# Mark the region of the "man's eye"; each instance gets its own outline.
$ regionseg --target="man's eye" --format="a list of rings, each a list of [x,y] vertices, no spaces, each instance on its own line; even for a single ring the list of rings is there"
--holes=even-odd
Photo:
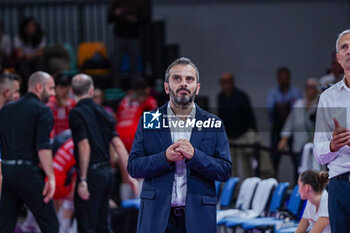
[[[194,81],[194,77],[187,77],[187,81],[190,82]]]

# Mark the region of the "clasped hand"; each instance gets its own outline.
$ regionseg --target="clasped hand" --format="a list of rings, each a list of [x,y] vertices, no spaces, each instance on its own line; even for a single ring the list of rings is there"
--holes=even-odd
[[[189,140],[184,139],[180,139],[168,147],[166,151],[166,158],[168,162],[174,162],[179,161],[184,159],[188,159],[188,160],[192,159],[192,158],[194,154],[194,149],[192,145]]]
[[[334,120],[335,127],[332,134],[332,139],[330,143],[330,149],[332,152],[336,152],[337,151],[342,147],[346,145],[350,145],[350,130],[340,126],[340,125],[337,119],[335,117]]]

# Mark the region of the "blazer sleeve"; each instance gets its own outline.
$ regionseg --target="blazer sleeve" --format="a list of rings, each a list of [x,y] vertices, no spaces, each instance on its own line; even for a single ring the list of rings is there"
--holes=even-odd
[[[174,166],[170,165],[166,159],[165,154],[166,150],[153,154],[147,154],[145,150],[145,139],[144,135],[142,121],[143,123],[143,117],[141,117],[139,122],[133,143],[131,151],[129,156],[127,169],[130,175],[135,178],[150,178],[161,175],[165,173],[170,172],[174,170]],[[148,138],[147,140],[153,140]]]
[[[211,179],[223,182],[227,181],[231,176],[232,164],[231,160],[229,144],[227,136],[222,122],[221,128],[216,131],[214,136],[215,144],[215,155],[213,156],[205,154],[204,152],[194,147],[194,155],[191,160],[186,161],[189,168],[210,179]]]

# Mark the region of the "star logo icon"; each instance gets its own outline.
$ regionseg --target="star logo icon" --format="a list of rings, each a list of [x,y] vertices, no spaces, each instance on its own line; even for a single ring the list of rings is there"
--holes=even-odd
[[[160,114],[158,109],[155,113],[151,113],[152,117],[151,122],[154,122],[152,121],[157,120],[157,122],[160,115],[161,117],[161,112]]]

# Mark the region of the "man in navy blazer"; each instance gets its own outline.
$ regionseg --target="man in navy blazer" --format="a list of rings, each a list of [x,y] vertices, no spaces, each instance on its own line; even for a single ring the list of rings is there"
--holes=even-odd
[[[199,92],[200,87],[198,69],[188,58],[179,58],[170,65],[166,71],[164,85],[165,91],[170,97],[170,101],[156,111],[144,113],[140,120],[128,161],[128,170],[131,176],[137,178],[144,178],[141,194],[141,202],[138,220],[138,233],[216,233],[216,205],[217,201],[214,180],[224,182],[230,178],[232,165],[230,157],[229,145],[222,121],[217,117],[199,108],[194,102],[195,97]]]

